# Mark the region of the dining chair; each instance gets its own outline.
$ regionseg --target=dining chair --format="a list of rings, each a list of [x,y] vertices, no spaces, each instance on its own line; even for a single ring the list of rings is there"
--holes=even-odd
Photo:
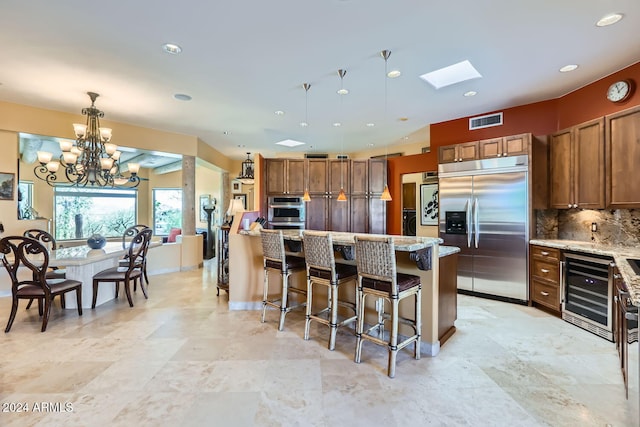
[[[43,244],[48,251],[57,250],[57,244],[55,239],[49,232],[39,229],[29,229],[24,231],[23,236],[33,238]],[[66,269],[58,267],[50,267],[46,273],[46,279],[62,279],[66,278]],[[60,299],[61,307],[65,309],[65,300],[63,296]],[[33,298],[27,303],[26,309],[30,308],[33,302]],[[42,305],[39,305],[40,314],[42,315]]]
[[[136,234],[129,246],[126,257],[129,261],[127,266],[117,266],[101,271],[93,276],[93,288],[92,309],[95,309],[97,298],[99,284],[102,282],[108,282],[115,283],[115,298],[118,296],[120,283],[124,284],[127,299],[130,307],[134,306],[131,295],[130,282],[138,282],[146,300],[148,298],[147,291],[142,280],[145,255],[151,239],[152,231],[149,227]]]
[[[363,340],[388,347],[388,376],[393,378],[395,374],[396,360],[398,351],[410,344],[414,344],[414,359],[420,359],[421,330],[421,281],[419,276],[397,272],[394,243],[391,237],[359,236],[355,235],[355,252],[358,274],[358,318],[357,322],[355,362],[360,364]],[[377,323],[364,330],[364,322],[367,295],[378,299],[376,306],[378,313]],[[410,297],[414,298],[414,319],[404,318],[399,315],[400,301]],[[399,341],[399,324],[407,325],[413,333]],[[390,308],[390,313],[384,313],[385,300],[389,302]],[[391,322],[388,333],[385,330],[385,322],[389,318]]]
[[[63,278],[53,279],[46,279],[50,254],[43,244],[33,238],[22,236],[8,236],[0,240],[0,253],[3,254],[2,261],[12,281],[12,304],[11,313],[4,333],[9,332],[15,319],[19,300],[24,299],[44,301],[44,310],[40,312],[43,318],[41,332],[46,330],[49,318],[53,297],[60,295],[63,300],[65,293],[75,290],[77,300],[78,314],[82,315],[81,281]],[[27,274],[19,273],[18,269],[27,269]]]
[[[122,238],[122,245],[123,249],[127,249],[130,245],[137,234],[145,229],[150,228],[146,225],[138,224],[127,228],[124,232]],[[147,285],[149,284],[147,272],[146,253],[145,254],[143,264],[143,273],[144,279]],[[119,260],[119,267],[125,267],[130,263],[126,254],[123,259]],[[135,289],[135,283],[134,285],[134,291]]]

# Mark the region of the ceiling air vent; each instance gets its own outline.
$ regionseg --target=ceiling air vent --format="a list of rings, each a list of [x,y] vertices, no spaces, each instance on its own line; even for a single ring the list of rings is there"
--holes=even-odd
[[[326,159],[328,158],[328,154],[324,153],[325,154],[319,153],[306,153],[305,156],[305,158],[314,159]]]
[[[503,112],[487,115],[475,117],[469,119],[469,129],[472,130],[489,127],[495,126],[499,126],[503,124]]]
[[[336,159],[347,159],[350,157],[346,154],[338,154],[337,156],[336,154]]]

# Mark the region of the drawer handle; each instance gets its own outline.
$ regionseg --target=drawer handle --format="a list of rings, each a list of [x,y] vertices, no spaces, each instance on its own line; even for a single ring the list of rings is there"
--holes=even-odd
[[[543,291],[539,292],[542,294],[540,295],[546,296],[544,297],[549,296],[549,293],[544,291]]]
[[[541,267],[541,272],[547,274],[545,273],[549,273],[550,270],[542,268]]]
[[[544,256],[548,256],[549,254],[549,252],[545,251],[541,251],[541,255]]]

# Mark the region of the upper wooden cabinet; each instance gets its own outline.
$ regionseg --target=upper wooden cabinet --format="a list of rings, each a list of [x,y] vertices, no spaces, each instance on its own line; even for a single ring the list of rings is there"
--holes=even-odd
[[[324,195],[328,194],[328,176],[327,159],[308,159],[308,189],[310,194],[315,195],[320,194]]]
[[[478,142],[479,156],[480,159],[484,159],[510,156],[528,154],[531,140],[531,134],[522,134],[520,135],[516,135],[504,137],[482,140]]]
[[[386,181],[386,160],[382,159],[371,159],[367,160],[351,160],[351,195],[367,195],[380,194],[383,192]]]
[[[267,194],[303,194],[305,185],[305,159],[266,159],[266,190]]]
[[[475,160],[479,158],[478,141],[470,142],[446,146],[439,147],[439,163],[450,163],[471,160]]]
[[[350,193],[350,160],[341,159],[333,159],[328,161],[329,183],[329,195],[337,195],[340,191],[341,187],[346,193]]]
[[[632,109],[623,111],[606,117],[606,142],[607,164],[607,195],[606,199],[608,208],[640,208],[640,187],[637,183],[638,169],[640,162],[640,106]]]
[[[605,147],[604,140],[604,118],[599,118],[553,134],[550,138],[550,207],[558,209],[578,208],[591,209],[605,209],[605,185],[604,162]]]

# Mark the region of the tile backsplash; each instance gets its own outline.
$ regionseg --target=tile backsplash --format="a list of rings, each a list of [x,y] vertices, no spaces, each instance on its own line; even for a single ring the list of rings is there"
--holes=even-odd
[[[581,210],[577,209],[561,210],[548,209],[550,210],[536,210],[536,237],[543,239],[562,239],[591,242],[592,241],[599,244],[630,246],[635,247],[640,246],[640,210],[634,209],[599,210]],[[592,223],[596,223],[597,231],[592,233],[591,228]]]

